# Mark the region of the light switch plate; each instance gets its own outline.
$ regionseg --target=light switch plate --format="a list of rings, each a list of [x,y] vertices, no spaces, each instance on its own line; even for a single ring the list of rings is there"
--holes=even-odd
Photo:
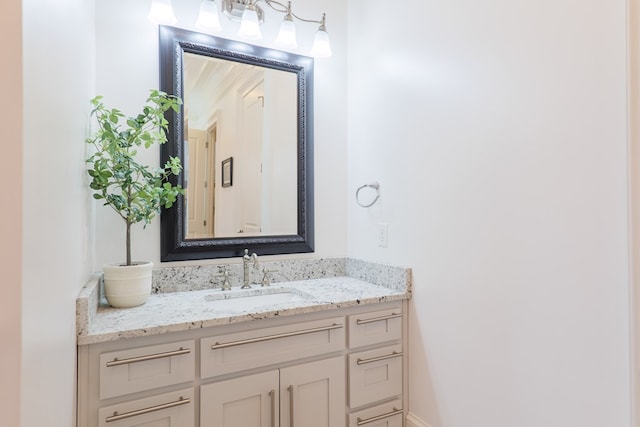
[[[378,227],[377,236],[378,246],[383,247],[388,247],[388,224],[386,223],[378,223]]]

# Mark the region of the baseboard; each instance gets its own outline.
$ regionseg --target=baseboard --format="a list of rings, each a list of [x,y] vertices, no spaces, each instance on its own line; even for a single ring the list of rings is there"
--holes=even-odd
[[[409,427],[430,427],[427,423],[423,421],[410,412],[407,415],[406,422],[407,420],[406,426]]]

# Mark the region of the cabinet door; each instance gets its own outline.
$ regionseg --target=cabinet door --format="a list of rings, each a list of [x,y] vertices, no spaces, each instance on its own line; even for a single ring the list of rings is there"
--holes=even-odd
[[[329,359],[300,365],[282,369],[280,373],[281,413],[281,427],[345,427],[345,361],[344,357]]]
[[[267,372],[219,382],[201,386],[201,397],[200,406],[201,418],[200,427],[277,427],[279,423],[278,411],[279,385],[279,376],[277,370]]]

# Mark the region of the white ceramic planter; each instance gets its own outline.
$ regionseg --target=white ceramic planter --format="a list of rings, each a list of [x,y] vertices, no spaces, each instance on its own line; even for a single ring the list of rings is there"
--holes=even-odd
[[[152,274],[153,262],[137,262],[130,266],[118,264],[106,264],[103,266],[104,278],[104,290],[106,299],[112,307],[121,308],[135,307],[144,304],[148,298],[151,292],[152,282]]]

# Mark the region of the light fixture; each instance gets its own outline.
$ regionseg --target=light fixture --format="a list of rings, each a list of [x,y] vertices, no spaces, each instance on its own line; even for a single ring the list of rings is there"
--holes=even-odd
[[[323,17],[320,26],[316,32],[313,45],[311,51],[312,56],[321,58],[330,57],[332,54],[330,43],[329,36],[326,30],[325,21],[325,17],[323,13]]]
[[[265,13],[258,4],[263,3],[271,9],[285,15],[275,42],[278,46],[288,49],[294,49],[298,47],[296,32],[295,20],[303,22],[319,24],[310,54],[318,58],[332,56],[331,48],[325,22],[326,18],[324,13],[321,20],[312,20],[303,18],[293,13],[290,0],[287,5],[275,0],[219,0],[221,5],[217,6],[216,0],[201,0],[200,10],[196,24],[197,28],[210,32],[217,32],[223,30],[219,19],[218,6],[229,19],[240,22],[239,36],[246,39],[254,40],[262,38],[260,24],[264,22]],[[171,0],[152,0],[151,9],[149,13],[149,19],[156,23],[174,25],[177,21],[172,11]]]
[[[249,3],[245,8],[242,15],[240,28],[238,32],[239,36],[247,39],[256,40],[262,38],[262,36],[260,28],[258,15],[255,7],[253,4]]]
[[[205,31],[218,32],[222,30],[216,5],[216,2],[213,0],[202,0],[200,5],[200,9],[198,17],[196,24],[196,27]]]
[[[287,9],[287,13],[284,18],[280,28],[278,36],[276,40],[276,44],[283,47],[292,49],[297,47],[296,30],[295,25],[293,21],[293,17],[291,13],[291,2],[288,2]]]
[[[148,15],[148,19],[153,22],[159,24],[166,24],[171,25],[175,24],[177,20],[173,12],[171,0],[152,0],[150,11]]]

